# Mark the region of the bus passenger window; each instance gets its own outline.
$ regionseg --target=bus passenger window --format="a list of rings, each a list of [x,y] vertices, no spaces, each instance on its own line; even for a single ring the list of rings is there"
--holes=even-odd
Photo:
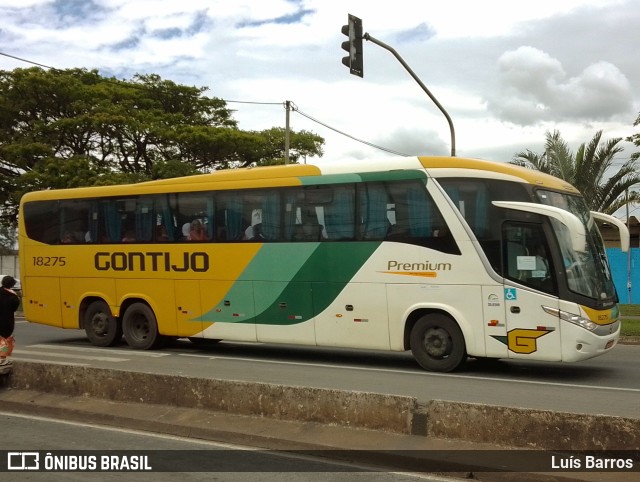
[[[179,241],[208,241],[213,239],[215,230],[215,200],[212,192],[198,192],[196,193],[179,193],[176,197],[174,211],[177,226],[182,226],[181,230],[178,234]]]
[[[36,241],[48,244],[57,244],[60,240],[59,201],[36,201],[25,203],[23,208],[26,233],[28,237]]]
[[[365,183],[358,186],[360,214],[358,218],[360,237],[365,240],[381,240],[385,238],[389,232],[391,224],[388,216],[389,198],[385,183],[380,182],[376,183]]]
[[[354,239],[355,231],[355,190],[353,185],[332,185],[333,194],[331,202],[323,206],[324,208],[324,221],[328,239],[333,240],[349,240]]]
[[[60,242],[65,244],[72,243],[82,243],[86,242],[86,234],[89,230],[93,212],[92,207],[92,201],[88,200],[65,200],[60,203],[61,212],[60,217],[61,224],[59,228],[60,230]]]

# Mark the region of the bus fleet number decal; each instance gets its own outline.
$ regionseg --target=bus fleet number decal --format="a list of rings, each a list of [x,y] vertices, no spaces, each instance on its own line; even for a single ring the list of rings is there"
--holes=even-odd
[[[47,256],[38,256],[33,258],[33,265],[36,266],[48,267],[59,266],[66,266],[66,257],[62,256],[61,257],[55,256],[51,257]]]

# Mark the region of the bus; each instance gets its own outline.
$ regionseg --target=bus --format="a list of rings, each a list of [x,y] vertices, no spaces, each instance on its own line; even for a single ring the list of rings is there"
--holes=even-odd
[[[453,157],[414,157],[372,161],[293,165],[237,169],[134,184],[29,192],[20,200],[19,243],[25,317],[28,321],[71,329],[83,329],[93,346],[108,347],[124,341],[134,349],[155,349],[170,339],[187,338],[195,343],[220,341],[269,343],[411,352],[419,365],[428,371],[447,372],[461,368],[467,358],[535,360],[573,362],[600,355],[615,347],[620,333],[618,301],[597,220],[619,227],[622,250],[628,249],[629,233],[624,224],[611,216],[590,211],[578,191],[563,180],[512,164]]]

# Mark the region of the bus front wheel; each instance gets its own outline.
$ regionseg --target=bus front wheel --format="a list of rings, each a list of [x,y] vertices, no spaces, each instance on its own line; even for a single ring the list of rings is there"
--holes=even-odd
[[[83,325],[87,336],[94,346],[104,347],[113,346],[121,340],[122,336],[122,329],[117,319],[113,316],[109,307],[104,301],[95,301],[90,304],[85,313]]]
[[[410,336],[410,345],[413,355],[421,367],[429,371],[442,372],[451,372],[462,366],[466,359],[466,350],[464,337],[457,323],[447,316],[440,314],[429,314],[420,318],[412,328]]]
[[[128,307],[124,314],[122,322],[122,327],[125,339],[129,346],[133,348],[147,350],[155,348],[159,346],[163,338],[159,333],[155,315],[149,306],[144,303],[137,302]]]

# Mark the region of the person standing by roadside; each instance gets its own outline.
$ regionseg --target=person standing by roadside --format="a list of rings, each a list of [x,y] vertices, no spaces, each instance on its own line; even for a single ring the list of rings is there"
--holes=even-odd
[[[1,279],[0,298],[0,367],[12,363],[6,358],[12,354],[14,343],[13,333],[15,324],[15,318],[14,314],[20,303],[19,296],[11,289],[16,285],[16,280],[10,276],[6,276]]]

